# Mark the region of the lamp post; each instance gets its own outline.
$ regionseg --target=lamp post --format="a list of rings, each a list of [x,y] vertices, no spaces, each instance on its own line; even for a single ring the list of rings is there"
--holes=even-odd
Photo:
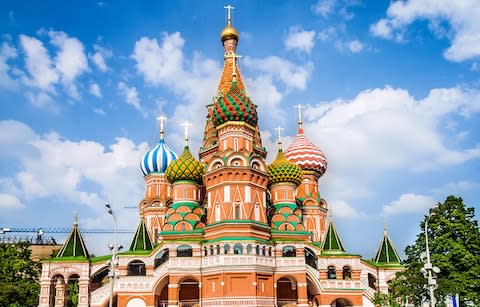
[[[436,278],[435,274],[441,273],[438,267],[432,265],[430,257],[430,254],[428,242],[428,222],[431,217],[435,214],[433,209],[426,218],[424,225],[425,240],[426,246],[426,251],[421,254],[421,258],[425,263],[420,271],[428,281],[427,286],[429,290],[430,302],[431,307],[435,307],[435,302],[434,291],[437,287]]]
[[[107,209],[108,215],[109,213],[112,217],[114,222],[114,235],[113,244],[109,244],[109,247],[112,253],[112,257],[109,263],[109,271],[108,276],[110,280],[110,290],[109,307],[113,307],[113,297],[114,283],[116,276],[116,268],[118,265],[118,261],[117,252],[124,247],[121,246],[116,243],[117,226],[117,222],[116,217],[109,203],[108,202],[104,205]]]

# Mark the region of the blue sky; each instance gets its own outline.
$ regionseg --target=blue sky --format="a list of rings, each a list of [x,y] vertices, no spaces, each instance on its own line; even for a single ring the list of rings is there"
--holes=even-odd
[[[320,181],[321,193],[333,210],[337,227],[347,249],[370,258],[379,244],[384,223],[400,252],[415,239],[419,222],[431,206],[451,194],[462,196],[468,205],[480,210],[480,88],[480,2],[473,0],[457,1],[435,0],[380,1],[321,0],[317,1],[234,1],[234,25],[240,33],[239,66],[249,94],[258,106],[263,141],[272,160],[275,151],[274,128],[279,125],[285,128],[284,144],[291,144],[296,132],[295,104],[301,103],[307,106],[304,112],[305,132],[325,153],[329,162],[327,171]],[[168,116],[166,141],[178,154],[183,144],[181,122],[187,120],[195,124],[191,136],[191,150],[197,152],[202,138],[207,105],[215,94],[223,60],[223,51],[219,35],[225,24],[224,1],[155,1],[134,3],[130,1],[37,2],[3,1],[0,5],[0,190],[0,227],[45,226],[71,226],[74,210],[79,212],[80,225],[85,228],[113,227],[103,205],[107,199],[116,210],[122,228],[135,228],[138,221],[137,211],[123,207],[137,205],[144,193],[144,183],[138,164],[142,155],[158,138],[157,115]],[[97,254],[105,252],[107,236],[89,235],[86,242]]]

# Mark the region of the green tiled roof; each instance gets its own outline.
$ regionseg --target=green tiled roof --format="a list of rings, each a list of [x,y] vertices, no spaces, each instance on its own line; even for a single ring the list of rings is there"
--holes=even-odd
[[[79,257],[83,257],[88,258],[89,256],[87,249],[82,236],[78,228],[77,218],[75,216],[75,220],[72,228],[65,242],[55,258]]]
[[[376,253],[374,260],[378,263],[399,264],[401,261],[397,251],[389,237],[387,233],[387,230],[385,228],[383,237],[379,247]]]
[[[332,219],[330,219],[327,232],[325,238],[323,242],[323,251],[326,252],[341,252],[341,253],[345,252],[345,250],[336,230]]]
[[[144,251],[153,250],[154,247],[150,238],[144,222],[145,221],[141,220],[129,249],[129,251]]]

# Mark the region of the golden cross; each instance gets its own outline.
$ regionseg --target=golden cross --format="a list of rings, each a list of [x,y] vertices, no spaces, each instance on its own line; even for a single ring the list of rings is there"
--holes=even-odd
[[[305,108],[306,107],[300,104],[299,104],[295,106],[294,107],[298,109],[298,122],[300,129],[302,126],[302,114],[301,110]]]
[[[188,146],[188,131],[190,126],[192,126],[192,124],[187,121],[180,125],[184,127],[185,144],[185,146]]]
[[[279,126],[276,129],[275,127],[276,132],[277,130],[278,136],[277,142],[280,148],[281,148],[281,143],[282,145],[281,138],[281,131],[282,131],[285,129]]]
[[[235,8],[229,4],[223,8],[227,9],[227,19],[228,17],[227,21],[228,25],[231,25],[231,11]]]

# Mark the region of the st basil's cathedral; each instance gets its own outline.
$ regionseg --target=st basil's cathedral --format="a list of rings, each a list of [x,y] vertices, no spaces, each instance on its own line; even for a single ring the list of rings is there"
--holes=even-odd
[[[257,107],[247,94],[245,86],[238,68],[236,51],[240,36],[232,24],[229,16],[227,25],[220,34],[224,50],[224,64],[216,96],[208,107],[203,141],[197,159],[190,150],[186,132],[183,152],[179,155],[170,149],[165,139],[162,116],[159,142],[145,154],[139,163],[146,185],[144,197],[139,203],[140,221],[128,251],[118,252],[118,246],[111,246],[113,255],[90,257],[76,220],[68,237],[57,256],[42,262],[41,289],[38,307],[57,307],[72,306],[68,299],[70,291],[76,287],[78,307],[95,307],[116,306],[120,307],[253,306],[374,306],[372,301],[376,292],[388,292],[388,282],[399,271],[403,270],[399,256],[385,229],[374,259],[368,260],[345,250],[325,199],[321,197],[318,182],[327,169],[327,160],[323,152],[310,141],[299,117],[298,132],[294,142],[283,152],[280,141],[276,157],[270,165],[266,163],[267,152],[263,146],[258,123]]]

